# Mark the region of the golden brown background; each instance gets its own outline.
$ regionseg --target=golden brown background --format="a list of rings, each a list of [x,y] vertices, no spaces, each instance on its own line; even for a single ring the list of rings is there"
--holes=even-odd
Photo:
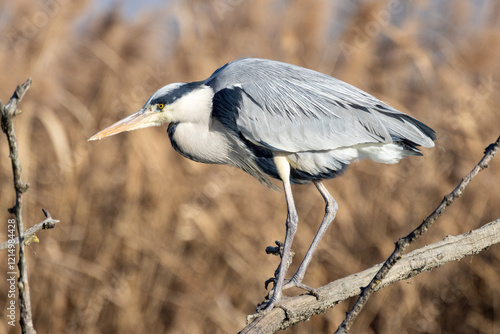
[[[181,157],[171,148],[164,126],[123,134],[98,142],[86,142],[92,134],[140,108],[153,91],[168,83],[202,80],[218,67],[241,56],[254,56],[298,64],[345,80],[427,123],[439,133],[435,149],[424,149],[425,156],[407,159],[396,165],[382,165],[366,161],[352,164],[343,178],[326,182],[341,209],[310,266],[304,283],[320,286],[383,261],[393,249],[393,242],[416,226],[482,157],[483,149],[500,135],[500,1],[289,1],[197,0],[168,2],[134,11],[118,6],[100,7],[88,1],[0,1],[0,98],[6,103],[17,85],[32,77],[34,83],[21,104],[23,113],[15,119],[23,169],[23,179],[32,185],[25,197],[24,215],[26,228],[43,220],[42,207],[62,221],[55,230],[39,233],[40,243],[27,247],[35,328],[41,333],[233,333],[244,326],[245,318],[265,296],[264,281],[273,274],[279,259],[265,254],[265,247],[284,237],[285,203],[283,194],[263,188],[256,180],[231,167],[196,164]],[[496,246],[482,253],[386,288],[374,296],[353,327],[352,333],[500,333],[500,248]],[[498,158],[474,180],[461,199],[452,206],[417,246],[421,246],[474,229],[500,216],[500,162]],[[301,221],[293,248],[302,258],[321,220],[324,203],[313,185],[293,187]],[[7,144],[2,133],[0,157],[0,237],[6,241],[7,208],[15,203]],[[292,329],[288,333],[333,333],[354,301],[350,300]],[[0,274],[0,306],[4,315],[7,284]],[[19,324],[13,331],[2,316],[0,332],[17,333]],[[6,254],[0,253],[0,268],[6,268]]]

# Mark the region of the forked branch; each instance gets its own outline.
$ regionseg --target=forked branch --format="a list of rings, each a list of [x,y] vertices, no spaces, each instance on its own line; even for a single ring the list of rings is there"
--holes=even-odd
[[[2,130],[7,136],[14,179],[14,185],[16,196],[16,201],[14,207],[10,208],[9,212],[14,214],[18,233],[19,249],[19,258],[18,265],[19,273],[18,283],[21,331],[24,333],[36,333],[33,325],[31,309],[30,292],[28,281],[26,257],[24,251],[24,243],[22,211],[23,197],[23,193],[28,190],[29,185],[22,182],[21,177],[21,173],[22,169],[19,157],[17,139],[13,124],[13,118],[19,114],[18,105],[32,83],[30,78],[26,82],[18,86],[15,91],[9,102],[5,106],[0,100],[1,122],[1,126]]]
[[[375,274],[379,271],[383,264],[378,264],[373,267],[330,283],[315,290],[321,297],[317,300],[314,296],[306,294],[285,299],[282,304],[287,312],[280,308],[276,308],[268,314],[256,319],[244,328],[240,333],[273,333],[277,331],[286,329],[300,322],[306,321],[312,316],[322,314],[342,301],[360,294],[362,287],[367,285]],[[449,262],[460,260],[464,257],[478,253],[492,245],[500,243],[500,219],[499,219],[470,232],[457,236],[448,236],[443,240],[413,251],[404,256],[392,269],[382,281],[375,287],[376,291],[384,287],[402,280],[407,280],[421,273],[435,269]]]
[[[24,231],[23,236],[24,241],[25,245],[29,244],[31,242],[37,242],[36,232],[37,233],[42,230],[52,229],[55,228],[56,224],[61,221],[53,219],[48,211],[44,209],[42,209],[45,215],[46,219],[39,223],[31,227]],[[0,251],[7,249],[11,245],[15,246],[19,244],[19,240],[18,238],[11,241],[7,241],[0,243]]]
[[[389,271],[401,258],[404,252],[408,247],[428,230],[439,217],[443,214],[447,207],[453,203],[455,199],[459,198],[474,176],[486,168],[491,160],[496,154],[500,145],[500,136],[495,142],[489,145],[485,150],[483,158],[480,161],[458,185],[452,192],[445,196],[442,201],[432,214],[423,221],[418,227],[405,237],[398,240],[394,251],[367,286],[363,288],[361,294],[353,307],[335,333],[347,333],[364,306],[373,292],[378,291],[377,287],[380,283],[387,275]]]

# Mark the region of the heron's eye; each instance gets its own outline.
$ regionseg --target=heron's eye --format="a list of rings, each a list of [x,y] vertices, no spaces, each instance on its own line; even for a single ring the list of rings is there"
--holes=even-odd
[[[163,109],[165,105],[163,104],[158,104],[157,107],[160,111],[161,110]]]

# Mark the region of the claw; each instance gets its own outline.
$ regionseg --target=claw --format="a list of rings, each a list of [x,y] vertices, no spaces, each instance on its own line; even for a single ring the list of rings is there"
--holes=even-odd
[[[269,278],[269,279],[265,281],[265,288],[267,291],[268,286],[270,283],[274,283],[275,285],[276,281],[276,278],[274,277],[273,277]]]

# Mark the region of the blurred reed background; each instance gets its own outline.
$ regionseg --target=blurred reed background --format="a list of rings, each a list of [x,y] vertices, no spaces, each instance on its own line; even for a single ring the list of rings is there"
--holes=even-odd
[[[198,164],[184,159],[172,149],[164,128],[153,128],[120,135],[98,142],[86,142],[98,130],[139,109],[150,95],[164,84],[205,79],[218,67],[241,56],[268,58],[301,65],[347,81],[427,123],[439,133],[435,149],[424,149],[425,156],[407,159],[396,165],[382,165],[366,161],[353,164],[342,178],[325,183],[341,207],[304,280],[308,285],[319,286],[382,262],[393,250],[393,242],[416,226],[482,157],[483,149],[500,135],[500,1],[313,1],[257,0],[171,1],[131,10],[120,5],[100,7],[90,1],[0,1],[0,96],[5,103],[17,85],[32,77],[34,83],[22,103],[23,114],[15,119],[25,180],[31,184],[23,207],[26,227],[43,220],[42,207],[62,221],[55,230],[39,233],[40,243],[29,246],[28,255],[34,323],[39,333],[232,333],[243,327],[246,314],[251,314],[266,293],[263,282],[273,274],[279,259],[265,255],[265,247],[284,237],[285,203],[283,193],[268,190],[243,172],[227,167]],[[352,333],[500,333],[500,248],[493,247],[487,251],[382,290],[373,297],[354,326]],[[463,195],[416,246],[421,246],[474,229],[500,216],[500,162],[497,157],[490,168],[477,177]],[[294,247],[298,258],[302,258],[321,220],[324,204],[313,185],[294,187],[300,220]],[[6,227],[9,207],[15,203],[7,144],[2,134],[0,149],[0,223]],[[287,331],[291,333],[333,333],[354,299]],[[0,333],[17,333],[4,320],[0,321]],[[1,292],[0,305],[4,311],[8,298]],[[0,268],[6,268],[6,254],[0,254]],[[7,291],[7,281],[0,278],[0,291]],[[1,241],[6,240],[7,228],[0,230]]]

